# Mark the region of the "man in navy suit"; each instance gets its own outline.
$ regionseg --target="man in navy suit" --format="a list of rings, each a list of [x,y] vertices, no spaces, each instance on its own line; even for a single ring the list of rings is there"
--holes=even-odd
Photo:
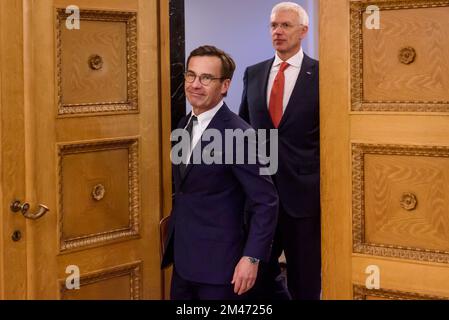
[[[320,221],[319,108],[319,85],[318,62],[304,54],[301,44],[308,30],[308,16],[304,9],[294,2],[284,2],[276,5],[272,10],[270,26],[273,46],[276,51],[275,57],[247,68],[244,77],[244,87],[239,115],[256,129],[278,129],[279,144],[278,148],[279,168],[273,179],[279,193],[279,217],[270,264],[261,266],[259,276],[254,292],[259,294],[253,297],[272,298],[285,298],[279,279],[280,270],[278,261],[283,249],[286,257],[288,291],[293,299],[319,299],[321,286]]]
[[[185,92],[188,100],[192,106],[192,112],[180,121],[179,128],[188,132],[190,152],[182,163],[173,165],[175,194],[162,268],[174,262],[171,289],[171,298],[175,300],[206,299],[237,299],[252,288],[257,276],[259,260],[268,261],[277,222],[278,199],[276,190],[270,176],[260,174],[261,164],[255,163],[220,161],[227,158],[224,143],[218,143],[219,147],[210,151],[202,142],[203,135],[214,132],[225,138],[225,130],[253,130],[250,126],[237,115],[230,111],[223,101],[229,87],[235,68],[235,64],[231,57],[224,52],[212,46],[203,46],[193,50],[187,61],[187,70],[185,74]],[[196,161],[194,156],[207,154],[218,159],[217,163],[207,164],[202,158]],[[252,217],[246,226],[244,217],[246,201],[251,202]],[[233,146],[231,159],[235,157],[239,146]]]

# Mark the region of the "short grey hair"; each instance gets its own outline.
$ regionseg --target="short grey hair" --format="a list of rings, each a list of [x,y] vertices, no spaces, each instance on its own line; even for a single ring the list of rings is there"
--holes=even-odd
[[[276,13],[280,11],[292,11],[298,14],[299,20],[299,24],[307,26],[309,25],[309,17],[306,11],[299,4],[292,2],[281,2],[274,6],[271,13],[271,17]]]

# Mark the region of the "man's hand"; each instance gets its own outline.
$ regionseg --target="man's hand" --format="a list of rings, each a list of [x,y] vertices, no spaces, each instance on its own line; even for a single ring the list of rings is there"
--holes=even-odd
[[[234,284],[234,292],[239,295],[241,295],[249,290],[253,287],[256,280],[258,269],[258,263],[255,264],[251,263],[248,257],[242,257],[236,267],[234,272],[233,279],[231,283]]]

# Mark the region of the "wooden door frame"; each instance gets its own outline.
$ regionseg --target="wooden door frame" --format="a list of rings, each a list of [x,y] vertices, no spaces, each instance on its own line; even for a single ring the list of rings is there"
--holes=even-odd
[[[160,36],[159,42],[160,48],[160,75],[161,89],[160,93],[161,109],[161,128],[162,128],[160,145],[162,158],[161,160],[162,166],[162,197],[161,201],[162,207],[162,214],[161,219],[169,215],[172,207],[172,180],[170,155],[171,149],[170,137],[172,129],[171,94],[171,76],[170,45],[170,19],[169,0],[159,0],[159,22],[160,28],[159,32]],[[170,272],[166,270],[161,273],[161,299],[167,299],[169,295],[170,281]]]
[[[25,99],[24,94],[25,77],[24,73],[23,40],[23,13],[22,0],[1,1],[0,6],[0,68],[1,72],[0,89],[1,96],[0,115],[1,151],[0,167],[1,179],[0,194],[2,201],[0,209],[0,299],[26,299],[27,268],[26,249],[26,220],[19,214],[13,214],[9,208],[10,202],[16,199],[21,201],[25,200],[25,129],[23,125],[25,117],[24,110]],[[21,231],[22,237],[20,241],[13,242],[11,236],[14,231]],[[17,141],[23,141],[17,145]]]
[[[349,0],[319,0],[319,18],[320,34],[319,38],[320,74],[320,127],[321,183],[322,237],[322,283],[323,299],[352,299],[352,267],[351,262],[352,254],[351,189],[350,143],[350,97],[349,78],[350,74],[349,15]],[[334,186],[337,180],[340,187]],[[342,211],[348,214],[342,216]],[[340,152],[347,149],[349,152]],[[346,106],[343,110],[340,106]]]
[[[183,88],[184,79],[183,75],[185,60],[185,31],[184,0],[160,0],[160,30],[161,40],[160,44],[161,54],[161,88],[162,140],[162,166],[163,170],[162,175],[162,192],[163,196],[162,203],[162,217],[169,216],[172,206],[172,196],[173,190],[170,155],[171,145],[170,139],[171,131],[175,129],[179,121],[186,113],[186,109],[185,96]],[[162,285],[163,289],[162,295],[163,299],[169,299],[171,276],[171,268],[163,271]]]

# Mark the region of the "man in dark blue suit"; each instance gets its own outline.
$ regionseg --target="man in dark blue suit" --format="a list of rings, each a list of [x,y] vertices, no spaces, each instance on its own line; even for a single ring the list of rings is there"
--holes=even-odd
[[[319,111],[319,85],[318,62],[304,54],[301,45],[301,40],[305,37],[308,30],[308,16],[304,9],[295,3],[285,2],[277,5],[273,8],[271,16],[271,28],[272,42],[277,55],[273,58],[247,68],[244,77],[244,88],[239,115],[256,129],[278,129],[279,145],[278,144],[279,168],[273,179],[278,191],[280,201],[278,222],[270,264],[261,266],[254,297],[271,298],[284,298],[281,284],[277,281],[280,271],[278,260],[284,249],[287,265],[287,280],[289,293],[293,299],[319,299],[321,287],[320,218]]]
[[[230,158],[224,141],[213,144],[220,147],[210,150],[203,142],[203,135],[214,132],[225,138],[225,130],[253,130],[248,124],[230,110],[223,101],[229,87],[235,67],[234,60],[224,52],[212,46],[203,46],[193,50],[187,61],[187,70],[185,74],[185,90],[187,98],[192,106],[192,112],[179,122],[180,131],[188,132],[189,148],[187,156],[182,163],[173,166],[175,194],[162,268],[174,262],[171,290],[171,298],[177,300],[204,299],[237,299],[253,287],[257,276],[259,260],[268,261],[277,222],[278,199],[276,191],[270,176],[260,174],[262,166],[258,163],[230,161],[235,159],[237,151],[248,150],[248,141],[244,140],[244,146],[233,146]],[[244,214],[247,200],[252,203],[251,209],[253,213],[248,225],[245,224]],[[203,156],[207,154],[216,160],[212,165],[194,157],[198,155]],[[172,152],[172,160],[176,152]]]

